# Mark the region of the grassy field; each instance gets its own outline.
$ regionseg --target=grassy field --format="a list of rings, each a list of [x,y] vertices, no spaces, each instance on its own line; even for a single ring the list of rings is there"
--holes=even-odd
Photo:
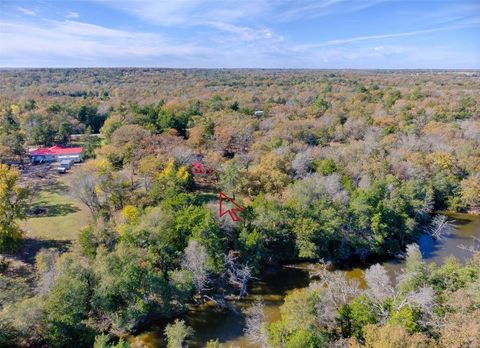
[[[81,228],[88,224],[90,217],[88,209],[70,194],[70,185],[71,173],[57,177],[59,178],[52,183],[43,185],[37,196],[32,203],[34,214],[27,219],[22,225],[27,237],[48,240],[68,241],[76,239]]]

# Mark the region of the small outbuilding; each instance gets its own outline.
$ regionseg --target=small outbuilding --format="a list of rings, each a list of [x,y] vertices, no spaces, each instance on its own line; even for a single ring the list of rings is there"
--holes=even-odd
[[[261,110],[257,110],[256,112],[255,110],[254,116],[259,117],[263,116],[264,112]]]
[[[64,168],[68,170],[69,168],[70,170],[73,165],[73,160],[71,159],[65,159],[60,161],[60,167]]]

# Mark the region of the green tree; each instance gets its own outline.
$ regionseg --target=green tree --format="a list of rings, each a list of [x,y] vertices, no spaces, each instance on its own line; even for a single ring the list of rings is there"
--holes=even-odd
[[[426,285],[428,280],[428,268],[426,263],[423,259],[420,251],[418,245],[414,244],[407,246],[407,251],[406,266],[402,276],[398,287],[401,292],[405,294],[410,291],[414,291],[421,287]]]
[[[185,324],[183,320],[176,319],[174,323],[167,325],[164,331],[165,335],[167,339],[167,348],[182,348],[186,339],[194,333],[193,329]]]
[[[44,309],[45,313],[47,328],[47,338],[52,346],[69,346],[73,344],[87,345],[91,345],[94,335],[93,331],[83,322],[87,317],[90,290],[87,270],[79,264],[79,260],[68,254],[59,259],[56,264],[57,274],[54,284],[45,301]]]
[[[59,126],[57,131],[56,132],[55,142],[58,143],[65,144],[69,142],[70,136],[72,133],[72,128],[69,122],[62,122]]]
[[[362,338],[362,331],[364,326],[368,324],[373,324],[378,322],[378,319],[372,307],[368,298],[364,295],[360,295],[351,301],[349,304],[342,307],[339,312],[339,323],[344,337],[354,336],[358,338]]]
[[[82,105],[78,110],[77,119],[87,127],[92,127],[90,128],[97,134],[103,125],[107,115],[97,113],[97,107],[93,105]]]
[[[29,111],[31,111],[35,109],[36,107],[36,101],[33,99],[28,99],[25,103],[24,108]]]
[[[328,343],[328,336],[319,332],[316,330],[312,330],[300,329],[289,335],[288,340],[284,348],[311,348],[326,347]]]
[[[84,154],[85,158],[95,158],[95,148],[99,147],[100,141],[100,140],[97,136],[92,134],[92,129],[89,125],[86,130],[84,134],[82,135],[81,140],[83,142]]]
[[[19,158],[22,163],[25,153],[24,145],[25,139],[22,130],[19,123],[15,118],[13,114],[9,111],[4,114],[0,114],[0,164],[5,160]]]
[[[202,127],[202,136],[206,139],[212,139],[212,138],[214,134],[215,125],[214,121],[210,118],[207,118],[203,124]]]
[[[472,263],[468,263],[464,268],[459,260],[452,256],[444,259],[444,263],[439,267],[432,263],[429,268],[429,282],[436,291],[443,290],[454,291],[465,287],[470,282],[478,277],[479,273],[478,264]]]
[[[386,108],[390,108],[394,105],[396,101],[400,99],[401,95],[400,91],[396,90],[390,90],[386,92],[383,97],[383,101]]]
[[[240,166],[236,159],[232,159],[232,160],[228,162],[223,166],[223,170],[220,176],[219,185],[223,192],[230,193],[237,193],[241,192],[243,187],[242,183],[244,179],[245,174],[245,169]]]
[[[421,312],[417,310],[411,308],[407,306],[403,306],[399,311],[393,311],[390,315],[388,322],[393,325],[399,325],[403,327],[411,334],[419,331],[419,326],[417,323],[421,316]]]
[[[321,96],[317,96],[317,98],[313,101],[312,106],[315,112],[318,116],[322,116],[331,106],[331,104]]]
[[[154,311],[161,314],[168,314],[170,310],[169,303],[168,286],[163,277],[150,265],[145,251],[123,243],[119,243],[113,252],[107,252],[103,247],[97,248],[97,256],[94,263],[94,276],[97,281],[92,300],[94,306],[108,321],[115,328],[119,330],[131,330],[148,314]]]
[[[218,339],[216,340],[209,340],[206,345],[205,348],[221,348],[221,344],[219,343]]]
[[[57,133],[54,126],[46,119],[40,115],[32,115],[27,117],[25,126],[26,130],[26,138],[29,143],[38,145],[51,146],[55,141],[55,137]]]
[[[315,169],[315,171],[325,176],[331,175],[337,171],[337,167],[335,161],[330,158],[326,158],[328,159],[317,160],[312,163]]]
[[[460,185],[461,189],[461,196],[462,202],[465,206],[473,208],[480,207],[480,173],[469,177],[461,181]]]
[[[109,343],[109,339],[107,335],[103,334],[102,334],[95,337],[95,341],[93,347],[94,348],[130,348],[130,344],[127,342],[122,338],[116,343]]]
[[[174,216],[174,229],[177,235],[184,235],[185,240],[182,240],[178,250],[184,250],[186,246],[186,239],[191,238],[197,240],[199,244],[203,245],[206,249],[208,256],[208,265],[210,270],[215,271],[220,271],[223,266],[223,256],[225,252],[225,238],[224,233],[217,225],[216,220],[212,212],[203,206],[197,206],[191,205],[176,212]]]
[[[298,252],[299,258],[304,258],[311,259],[320,257],[317,245],[321,243],[317,235],[320,229],[320,225],[312,219],[308,218],[297,218],[293,223],[293,231],[296,236],[296,245]]]
[[[257,269],[261,266],[262,262],[267,254],[267,251],[265,245],[265,241],[260,232],[256,228],[250,229],[244,226],[240,231],[238,236],[239,248],[242,252],[243,259],[251,266],[255,269]]]
[[[20,178],[20,172],[16,169],[10,168],[6,165],[0,163],[0,251],[5,250],[10,250],[16,247],[20,241],[22,236],[22,231],[16,222],[19,220],[25,218],[28,208],[27,198],[29,194],[29,189],[18,186],[18,182]]]
[[[282,317],[282,321],[288,331],[303,330],[310,330],[316,328],[316,306],[319,302],[321,296],[318,292],[307,289],[298,289],[300,290],[295,290],[288,294],[285,298],[284,304],[281,306],[280,310]]]

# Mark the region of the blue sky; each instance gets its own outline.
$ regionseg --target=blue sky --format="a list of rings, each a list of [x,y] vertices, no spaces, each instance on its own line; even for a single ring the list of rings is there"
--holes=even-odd
[[[71,1],[51,0],[24,1],[0,0],[0,67],[144,67],[253,68],[431,68],[480,69],[480,2],[472,0],[437,1],[391,0],[242,0],[207,1],[203,0],[93,0]]]

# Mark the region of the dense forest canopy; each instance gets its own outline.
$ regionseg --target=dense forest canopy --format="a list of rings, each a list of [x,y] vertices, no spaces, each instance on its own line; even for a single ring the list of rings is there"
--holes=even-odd
[[[72,194],[88,207],[91,217],[68,253],[49,250],[38,252],[32,282],[0,275],[13,289],[0,305],[0,343],[22,345],[46,343],[53,346],[88,345],[107,346],[109,338],[101,334],[121,335],[134,331],[152,317],[168,318],[207,299],[220,304],[233,295],[244,297],[250,280],[266,267],[303,260],[350,264],[394,256],[405,252],[408,244],[411,269],[407,269],[401,285],[374,290],[373,273],[384,274],[372,268],[369,289],[363,294],[345,283],[349,292],[342,302],[329,301],[333,295],[318,285],[287,297],[282,321],[270,327],[266,324],[250,332],[257,345],[280,347],[316,347],[347,340],[358,346],[391,334],[426,347],[437,343],[449,347],[454,323],[478,312],[478,259],[463,267],[453,261],[444,268],[426,270],[412,245],[424,231],[439,237],[449,229],[448,220],[434,215],[440,211],[478,212],[480,208],[480,100],[479,73],[475,71],[372,71],[117,69],[35,69],[0,71],[0,162],[23,165],[28,146],[71,145],[72,134],[79,134],[88,160],[72,173]],[[243,206],[238,223],[218,216],[217,196],[220,191],[232,197]],[[17,245],[22,235],[11,218],[11,227],[0,229],[0,247]],[[179,321],[167,329],[169,340],[190,333]],[[470,307],[450,311],[450,302],[467,293]],[[16,169],[0,166],[0,181],[20,177]],[[211,175],[195,175],[190,168],[195,160],[211,170]],[[408,298],[420,291],[429,299],[420,304]],[[3,192],[0,184],[0,198],[9,204],[17,198]],[[321,319],[321,306],[327,306],[333,317]],[[460,272],[458,283],[445,285],[454,276],[450,273]],[[16,178],[7,184],[23,192]],[[251,319],[260,324],[262,320],[252,309]],[[329,289],[343,280],[329,279]],[[16,234],[2,232],[15,228]]]

